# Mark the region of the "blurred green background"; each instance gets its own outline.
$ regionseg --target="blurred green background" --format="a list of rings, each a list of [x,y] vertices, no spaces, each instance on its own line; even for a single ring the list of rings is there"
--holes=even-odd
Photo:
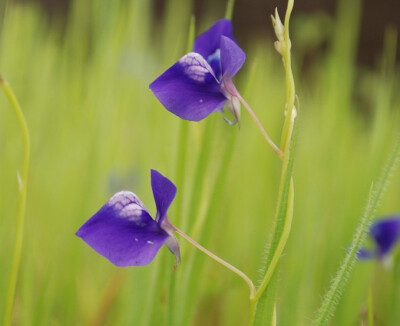
[[[137,193],[152,214],[155,210],[150,187],[150,168],[155,168],[178,184],[178,194],[170,212],[171,221],[205,246],[245,272],[255,281],[259,280],[266,245],[273,231],[273,219],[280,173],[280,162],[266,145],[252,122],[244,112],[240,129],[228,126],[218,112],[199,123],[182,121],[165,110],[148,89],[148,84],[185,53],[190,17],[196,8],[190,1],[171,0],[164,3],[161,16],[152,3],[144,0],[128,1],[74,1],[70,5],[64,20],[52,19],[37,4],[8,2],[0,35],[0,72],[11,84],[25,112],[31,135],[32,147],[23,255],[14,309],[14,325],[244,325],[247,319],[248,289],[241,279],[208,259],[180,239],[183,261],[173,273],[174,258],[164,247],[153,263],[146,267],[117,269],[73,234],[116,191],[126,189]],[[400,119],[399,69],[396,63],[398,30],[390,21],[382,20],[381,46],[367,66],[358,64],[363,1],[337,1],[334,16],[324,12],[297,13],[295,4],[292,23],[293,63],[299,101],[299,132],[295,166],[295,212],[292,233],[281,263],[277,307],[279,325],[309,325],[329,283],[347,249],[365,203],[371,182],[376,180],[397,135]],[[285,96],[284,76],[280,58],[273,48],[273,38],[236,21],[236,15],[246,15],[246,5],[235,9],[233,21],[238,40],[247,54],[247,62],[234,81],[238,89],[252,107],[273,139],[278,141],[282,126]],[[14,239],[17,201],[17,171],[21,168],[22,150],[20,129],[10,106],[2,93],[0,103],[0,319],[3,315]],[[375,262],[358,263],[332,325],[361,325],[365,319],[368,287],[372,287],[376,325],[399,325],[394,312],[399,304],[395,289],[400,274]],[[399,213],[400,174],[396,172],[378,214]],[[225,6],[221,1],[217,7],[207,6],[196,21],[196,35],[203,31],[224,14]],[[186,155],[182,154],[181,133],[187,127]],[[271,12],[264,12],[263,31],[272,30],[268,16]]]

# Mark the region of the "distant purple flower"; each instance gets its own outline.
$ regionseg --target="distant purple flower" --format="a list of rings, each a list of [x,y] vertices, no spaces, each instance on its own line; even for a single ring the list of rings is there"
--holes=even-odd
[[[364,248],[359,249],[356,256],[360,259],[369,259],[373,258],[382,259],[386,257],[397,243],[400,237],[400,216],[390,216],[372,224],[369,232],[377,247],[371,250]]]
[[[242,49],[236,43],[232,34],[232,22],[227,19],[220,19],[211,28],[202,34],[195,40],[194,51],[186,54],[154,81],[150,84],[150,88],[166,109],[185,120],[198,121],[203,119],[213,112],[222,109],[226,103],[238,121],[240,116],[240,104],[237,90],[233,84],[232,79],[242,66],[246,56]]]
[[[76,235],[80,237],[97,252],[108,259],[114,264],[121,267],[147,265],[152,261],[160,248],[164,243],[174,253],[178,263],[180,259],[179,245],[173,233],[175,229],[167,217],[167,211],[176,194],[176,186],[168,179],[155,170],[151,170],[151,184],[157,209],[155,220],[154,221],[141,201],[134,193],[127,191],[118,192],[95,214],[77,231]]]

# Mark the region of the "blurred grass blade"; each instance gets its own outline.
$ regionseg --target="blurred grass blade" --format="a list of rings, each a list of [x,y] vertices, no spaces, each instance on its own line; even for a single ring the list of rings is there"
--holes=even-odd
[[[181,192],[183,187],[185,175],[186,167],[187,144],[188,134],[189,122],[184,120],[180,120],[179,125],[180,131],[179,131],[176,163],[176,177],[175,181]],[[192,15],[190,21],[187,43],[186,52],[191,52],[193,45],[195,37],[195,17],[196,16]],[[178,226],[183,215],[182,206],[182,195],[178,195],[175,201],[175,222]]]
[[[107,283],[104,288],[99,300],[99,302],[91,318],[87,324],[87,326],[100,326],[105,324],[108,317],[112,308],[115,303],[120,292],[125,282],[127,275],[127,271],[122,269],[118,269],[111,275]]]
[[[368,290],[368,326],[374,326],[374,319],[373,302],[373,293],[371,285]]]
[[[337,272],[336,276],[333,280],[329,289],[326,294],[318,311],[315,319],[313,323],[314,326],[321,326],[328,325],[333,316],[343,294],[357,259],[356,254],[363,242],[368,231],[368,228],[372,221],[377,208],[381,201],[384,193],[389,183],[389,180],[395,169],[400,156],[400,137],[398,136],[393,150],[383,170],[381,177],[376,185],[372,185],[370,191],[365,209],[358,227],[355,232],[351,246]]]
[[[277,319],[276,304],[274,307],[272,319],[271,324],[271,326],[276,326],[277,324]]]
[[[225,19],[226,18],[230,20],[232,20],[234,8],[235,2],[235,0],[228,0],[227,3],[225,15]]]
[[[191,198],[189,206],[189,211],[187,215],[183,216],[182,221],[182,229],[185,230],[190,229],[195,221],[193,217],[195,216],[203,199],[201,195],[207,179],[207,170],[210,165],[210,160],[212,144],[212,141],[215,135],[215,119],[209,119],[204,123],[206,124],[204,129],[201,141],[200,151],[198,155],[197,164],[196,164],[194,180],[192,185]]]
[[[183,204],[183,195],[185,190],[184,185],[184,181],[186,176],[187,158],[188,141],[189,122],[180,119],[179,126],[178,142],[176,162],[176,178],[175,180],[180,192],[175,200],[175,220],[176,225],[180,225],[180,222],[184,213]],[[174,305],[176,289],[176,276],[174,272],[168,279],[167,320],[169,325],[174,325],[175,323],[176,310]],[[186,48],[186,52],[192,52],[195,35],[195,16],[192,14],[190,21],[187,43]]]
[[[182,316],[180,325],[187,325],[192,315],[195,302],[201,285],[199,281],[204,270],[204,264],[205,260],[202,254],[195,250],[188,258],[186,262],[186,268],[182,284],[182,295],[184,308],[180,308]],[[191,231],[196,239],[206,245],[210,242],[217,219],[215,218],[220,203],[216,200],[203,200],[203,205],[206,205],[205,209],[199,209],[196,213],[196,219]],[[217,176],[209,198],[217,198],[223,193],[226,186],[226,181],[230,171],[229,167],[232,161],[238,130],[229,130],[230,134],[225,143],[225,149],[220,159]]]
[[[196,29],[195,28],[196,21],[194,15],[191,15],[189,27],[188,37],[187,44],[186,52],[190,52],[192,51],[195,38]]]
[[[400,308],[399,310],[400,302],[400,252],[399,248],[396,254],[394,263],[393,274],[393,287],[391,290],[392,293],[391,298],[391,309],[390,313],[389,324],[391,326],[397,326],[400,319]]]
[[[8,286],[7,298],[4,317],[4,325],[7,326],[12,324],[12,315],[15,295],[22,253],[24,232],[26,202],[28,177],[30,160],[30,140],[28,127],[22,110],[15,95],[7,81],[0,75],[0,87],[2,87],[4,92],[16,114],[22,132],[24,156],[23,157],[23,162],[22,177],[18,172],[19,193],[18,206],[17,221],[14,248],[12,259],[10,279]]]

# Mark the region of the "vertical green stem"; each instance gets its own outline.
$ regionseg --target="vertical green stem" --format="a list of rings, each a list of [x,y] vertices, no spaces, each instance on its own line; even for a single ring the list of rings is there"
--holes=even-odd
[[[6,306],[4,318],[4,325],[7,326],[11,325],[14,300],[18,275],[22,253],[23,240],[26,204],[27,184],[29,168],[30,152],[30,142],[29,133],[25,118],[17,99],[7,81],[0,75],[0,84],[14,111],[17,117],[22,133],[24,152],[22,175],[18,174],[19,190],[18,210],[16,232],[13,255],[11,268],[11,272],[6,302]]]
[[[271,326],[276,326],[277,324],[277,318],[276,305],[275,305],[273,310],[273,314],[271,322]]]
[[[281,142],[281,149],[284,153],[287,149],[286,145],[290,143],[290,138],[293,127],[292,117],[294,113],[295,91],[295,84],[291,66],[291,41],[289,35],[289,27],[290,17],[294,4],[294,0],[288,0],[288,4],[285,17],[284,26],[284,46],[282,46],[282,55],[286,78],[286,117],[283,128],[282,133]]]
[[[228,20],[232,20],[233,15],[233,11],[235,2],[235,0],[228,0],[225,14],[225,18],[230,19]]]
[[[184,121],[179,121],[179,129],[180,127],[178,143],[177,159],[175,164],[176,166],[176,182],[179,187],[183,188],[184,180],[185,176],[186,162],[187,140],[188,136],[188,124]],[[182,195],[178,195],[175,201],[176,218],[176,223],[179,225],[182,214]]]
[[[220,159],[218,168],[217,177],[213,186],[211,186],[212,191],[210,195],[206,197],[202,196],[208,200],[202,201],[201,208],[196,215],[195,222],[191,230],[190,234],[203,243],[207,244],[210,241],[217,218],[215,218],[218,210],[220,206],[220,202],[216,200],[210,200],[208,199],[216,198],[225,191],[226,181],[230,171],[230,167],[238,133],[230,131],[226,143],[225,149]],[[187,256],[185,273],[183,278],[180,282],[184,285],[180,297],[185,298],[185,312],[182,320],[187,323],[193,308],[193,304],[196,300],[194,299],[200,287],[198,280],[204,269],[204,262],[198,254],[186,255],[183,251],[182,257]],[[207,207],[203,211],[203,204]],[[181,310],[183,305],[180,305]]]
[[[179,134],[177,155],[176,166],[176,182],[181,188],[183,185],[185,176],[186,162],[187,143],[188,135],[188,122],[183,120],[179,121],[180,129]],[[194,16],[191,16],[188,36],[186,52],[190,52],[192,48],[195,35],[195,20]],[[176,223],[179,224],[182,213],[182,196],[177,196],[175,201],[176,213]]]
[[[1,33],[1,32],[4,27],[7,14],[11,1],[12,0],[6,0],[2,2],[4,3],[2,4],[0,4],[0,35]]]
[[[182,120],[179,121],[180,129],[179,134],[176,167],[176,182],[181,191],[184,186],[184,181],[186,176],[187,156],[187,148],[189,128],[189,122]],[[167,319],[168,324],[173,325],[175,324],[175,304],[176,282],[176,278],[173,273],[168,279],[168,289],[167,312]],[[182,190],[175,200],[175,216],[176,224],[180,225],[184,215],[183,202]],[[192,50],[195,37],[195,17],[193,14],[190,19],[188,37],[187,39],[186,52],[190,52]]]
[[[289,237],[293,215],[294,193],[294,185],[292,176],[293,154],[293,132],[297,113],[294,105],[295,101],[295,86],[294,79],[291,67],[291,43],[289,35],[289,25],[290,17],[294,4],[294,0],[288,0],[288,4],[285,17],[284,26],[281,26],[278,14],[273,19],[274,24],[279,24],[275,29],[278,39],[278,45],[279,51],[282,56],[286,79],[286,101],[285,112],[286,116],[282,132],[280,149],[283,153],[283,163],[279,188],[275,230],[267,260],[267,268],[262,281],[256,292],[254,298],[250,299],[249,325],[258,324],[262,325],[266,321],[270,323],[272,319],[268,320],[268,316],[262,316],[264,312],[257,312],[259,301],[262,300],[263,310],[266,305],[270,305],[272,301],[268,303],[268,299],[265,293],[272,278],[276,273],[277,266],[285,246]],[[275,303],[272,309],[272,314],[275,314]],[[283,36],[281,32],[283,27]]]
[[[182,228],[187,229],[192,227],[193,221],[193,216],[195,216],[202,198],[201,197],[206,180],[207,170],[209,166],[209,158],[211,154],[212,142],[213,138],[215,134],[215,119],[212,119],[208,121],[207,120],[206,124],[201,142],[200,151],[198,155],[198,159],[195,170],[196,172],[193,180],[191,198],[189,206],[189,210],[188,214],[183,217],[181,221]]]
[[[269,282],[278,263],[280,257],[286,244],[288,238],[290,233],[291,226],[293,213],[294,195],[294,187],[293,180],[291,177],[290,183],[288,204],[287,205],[287,209],[285,221],[285,226],[283,230],[282,234],[272,258],[271,262],[265,274],[264,278],[255,295],[254,300],[258,301],[260,297],[266,288]]]
[[[373,296],[372,287],[370,286],[368,290],[368,326],[374,326],[374,321],[373,304]]]
[[[389,326],[393,326],[397,325],[400,319],[400,312],[398,308],[400,304],[400,250],[399,250],[395,253],[394,257],[393,276],[393,283],[391,299],[391,308],[389,322]]]

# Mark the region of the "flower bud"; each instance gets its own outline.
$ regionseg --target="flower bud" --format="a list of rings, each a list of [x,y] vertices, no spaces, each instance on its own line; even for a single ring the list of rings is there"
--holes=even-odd
[[[275,16],[271,15],[271,18],[273,26],[275,33],[276,36],[279,41],[284,41],[284,26],[282,23],[278,13],[277,8],[275,8]]]

